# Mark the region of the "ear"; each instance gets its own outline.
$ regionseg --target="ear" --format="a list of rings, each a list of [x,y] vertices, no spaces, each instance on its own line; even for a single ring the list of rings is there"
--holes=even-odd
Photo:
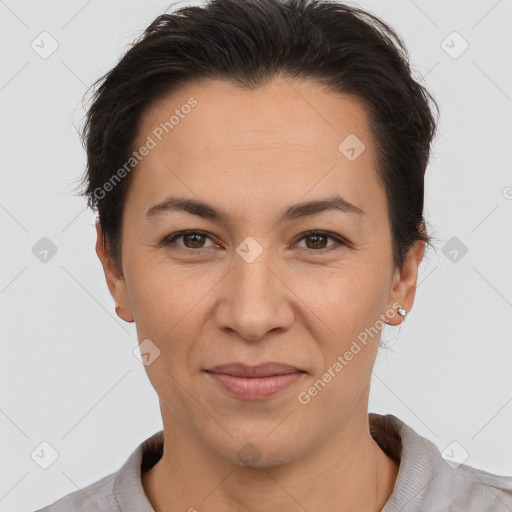
[[[386,322],[390,325],[397,325],[401,323],[402,318],[398,313],[398,307],[405,308],[408,314],[413,306],[417,284],[418,270],[420,264],[423,258],[426,245],[425,241],[417,240],[409,251],[405,260],[402,270],[396,268],[394,276],[392,288],[388,302],[388,310],[395,310],[395,315]]]
[[[117,305],[116,312],[119,317],[127,322],[134,322],[134,317],[131,308],[125,280],[123,276],[116,267],[106,249],[103,238],[103,232],[98,218],[96,222],[97,239],[96,244],[96,252],[102,264],[108,288]]]

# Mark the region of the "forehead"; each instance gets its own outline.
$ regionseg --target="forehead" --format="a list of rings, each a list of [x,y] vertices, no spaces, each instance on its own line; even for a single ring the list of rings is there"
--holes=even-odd
[[[256,143],[273,142],[287,145],[298,150],[328,150],[332,156],[337,157],[340,138],[350,134],[357,135],[368,147],[370,143],[366,108],[357,96],[329,91],[319,83],[282,77],[252,89],[240,88],[229,82],[214,80],[184,86],[146,109],[140,119],[137,139],[140,144],[149,133],[157,139],[175,140],[176,145],[191,144],[189,128],[191,124],[196,135],[193,142],[198,147],[206,146],[212,140],[225,142],[225,147],[235,146],[239,149],[244,140]],[[229,144],[233,135],[237,136],[232,145]]]
[[[246,199],[250,193],[255,200],[259,198],[256,191],[278,194],[287,189],[289,198],[298,200],[315,187],[322,196],[336,188],[343,189],[343,196],[354,203],[365,204],[365,198],[377,184],[374,148],[368,125],[368,116],[363,104],[357,97],[328,91],[318,83],[279,78],[261,87],[249,90],[239,88],[228,82],[212,80],[183,87],[148,108],[140,119],[135,149],[151,141],[152,150],[138,164],[132,187],[152,202],[166,193],[166,184],[201,197],[207,196],[221,199],[244,182]]]

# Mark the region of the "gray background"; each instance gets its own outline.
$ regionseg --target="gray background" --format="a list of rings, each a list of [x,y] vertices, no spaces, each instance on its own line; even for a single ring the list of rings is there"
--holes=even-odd
[[[84,112],[81,101],[88,85],[114,65],[147,24],[172,4],[162,1],[0,1],[0,103],[1,185],[0,190],[1,261],[0,270],[1,351],[0,384],[0,511],[27,511],[41,507],[118,469],[138,443],[162,427],[157,397],[133,351],[137,344],[134,327],[117,318],[95,250],[94,216],[71,190],[84,169],[85,156],[76,132]],[[394,414],[437,445],[448,458],[500,474],[512,475],[512,378],[510,374],[512,351],[512,173],[509,155],[512,141],[512,31],[512,0],[446,1],[395,0],[391,2],[357,1],[390,23],[406,39],[413,65],[442,108],[440,130],[427,173],[426,216],[435,231],[437,251],[430,251],[423,263],[415,305],[391,350],[381,352],[375,367],[370,405],[371,411]],[[32,453],[52,454],[45,441],[58,452],[58,458],[46,470]],[[58,250],[42,259],[45,236]],[[382,337],[388,340],[397,334],[397,328],[389,328]]]

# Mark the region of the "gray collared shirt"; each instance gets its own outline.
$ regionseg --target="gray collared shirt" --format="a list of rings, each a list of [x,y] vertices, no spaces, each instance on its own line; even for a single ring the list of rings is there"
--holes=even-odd
[[[394,415],[369,413],[370,434],[386,453],[399,462],[399,473],[392,493],[381,512],[512,512],[512,477],[500,476],[465,465],[453,467],[442,457],[438,448],[430,441],[420,435]],[[163,431],[159,431],[138,446],[119,470],[78,491],[71,493],[37,512],[122,512],[154,512],[141,484],[141,471],[147,470],[158,461],[163,452]]]

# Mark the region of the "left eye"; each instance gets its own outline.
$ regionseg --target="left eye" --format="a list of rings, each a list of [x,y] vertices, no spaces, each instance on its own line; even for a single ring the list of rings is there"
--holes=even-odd
[[[300,242],[308,239],[313,240],[312,244],[306,244],[307,249],[319,250],[328,249],[334,245],[345,245],[344,241],[338,237],[331,234],[327,232],[319,231],[312,231],[304,233],[298,240]],[[325,241],[328,239],[334,240],[336,243],[329,246],[325,246],[321,239]]]
[[[189,230],[175,233],[169,236],[163,241],[164,245],[169,245],[179,239],[183,239],[184,244],[177,244],[180,246],[190,250],[199,249],[204,249],[210,247],[217,247],[218,245],[204,232],[196,230]],[[343,239],[324,231],[308,231],[310,232],[303,233],[297,241],[297,243],[306,240],[306,248],[317,252],[327,249],[328,250],[335,245],[347,245]],[[328,239],[334,240],[336,243],[326,246],[325,244]],[[205,240],[209,240],[213,243],[209,246],[203,246]],[[312,240],[312,243],[307,243],[307,239]]]

